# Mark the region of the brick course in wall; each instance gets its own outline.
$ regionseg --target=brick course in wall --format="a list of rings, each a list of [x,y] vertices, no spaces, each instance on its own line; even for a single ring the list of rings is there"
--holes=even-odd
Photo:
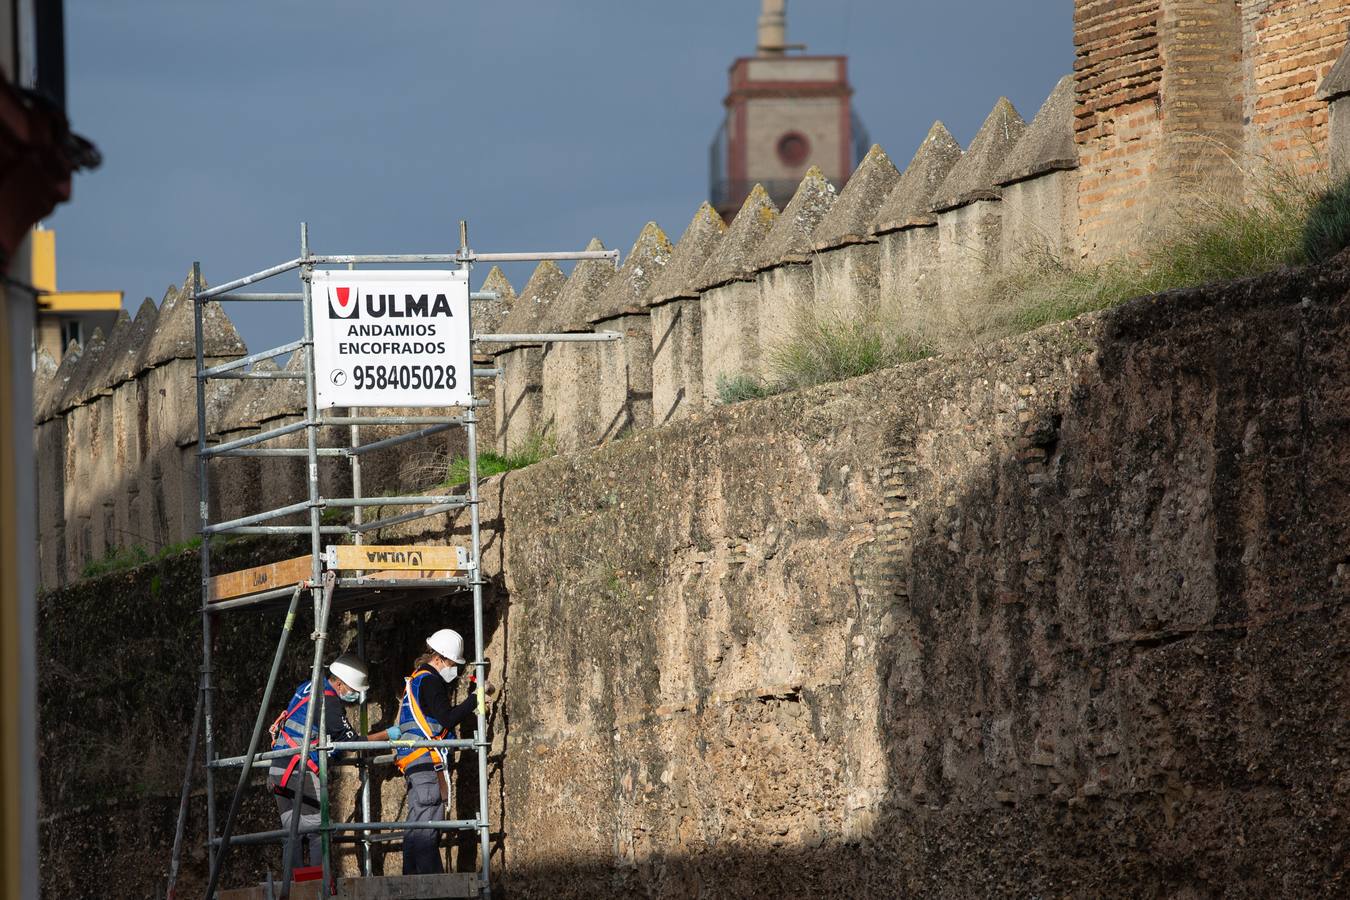
[[[1268,160],[1278,163],[1293,163],[1303,171],[1323,171],[1328,165],[1328,104],[1315,98],[1317,88],[1346,45],[1350,20],[1350,5],[1341,0],[1241,0],[1242,38],[1245,53],[1243,72],[1245,133],[1244,152],[1250,166]]]
[[[1079,190],[1080,244],[1089,256],[1101,247],[1119,245],[1142,219],[1141,201],[1157,168],[1162,57],[1159,40],[1160,0],[1082,0],[1075,4],[1075,73],[1076,87],[1075,132],[1083,175]]]
[[[1242,144],[1242,68],[1241,23],[1234,0],[1164,0],[1159,32],[1164,66],[1161,74],[1163,151],[1158,179],[1152,187],[1156,198],[1172,198],[1198,192],[1208,201],[1240,200],[1243,179],[1240,155]]]

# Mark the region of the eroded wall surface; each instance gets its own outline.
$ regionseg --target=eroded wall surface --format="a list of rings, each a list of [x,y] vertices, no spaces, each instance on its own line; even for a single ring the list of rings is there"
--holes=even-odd
[[[494,857],[506,897],[1041,896],[1340,896],[1344,891],[1350,744],[1344,699],[1350,683],[1350,484],[1346,483],[1350,265],[1148,298],[997,345],[975,359],[933,359],[832,386],[712,410],[587,452],[565,455],[488,482],[491,658],[504,692],[492,713]],[[178,797],[171,773],[141,782],[123,760],[142,746],[182,747],[192,710],[196,596],[167,595],[165,564],[47,595],[43,663],[45,865],[70,897],[105,871],[131,896],[153,893]],[[379,702],[389,703],[425,629],[464,618],[454,600],[383,610],[371,638]],[[239,618],[220,633],[222,665],[231,665],[219,726],[237,747],[263,679],[264,633]],[[119,632],[113,612],[101,612],[97,641],[72,629],[85,610],[108,604],[115,583],[134,633]],[[380,805],[396,813],[403,793],[396,779],[380,786]],[[174,684],[137,683],[131,671],[173,670]],[[78,782],[59,773],[69,747],[80,746]],[[456,539],[425,528],[389,539]],[[253,797],[254,825],[267,825],[266,798]],[[124,679],[99,668],[113,647]],[[92,716],[65,691],[99,698]],[[189,558],[173,584],[191,584]]]
[[[977,361],[921,363],[831,388],[741,406],[587,456],[549,463],[507,479],[509,620],[508,743],[504,785],[508,883],[517,896],[584,896],[606,891],[647,896],[972,896],[994,894],[1332,896],[1341,886],[1347,758],[1347,486],[1337,472],[1350,444],[1345,425],[1346,271],[1329,276],[1273,276],[1252,283],[1136,302],[1118,312],[1039,332]]]

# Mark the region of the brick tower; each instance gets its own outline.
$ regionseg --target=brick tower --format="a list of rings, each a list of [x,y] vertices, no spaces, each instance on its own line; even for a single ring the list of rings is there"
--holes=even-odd
[[[728,94],[725,99],[726,117],[711,147],[711,197],[718,212],[728,219],[734,216],[756,182],[762,183],[779,208],[788,202],[806,171],[814,164],[840,189],[870,143],[852,109],[846,56],[789,55],[788,50],[804,50],[804,46],[786,43],[786,0],[763,0],[756,56],[738,58],[730,69]]]

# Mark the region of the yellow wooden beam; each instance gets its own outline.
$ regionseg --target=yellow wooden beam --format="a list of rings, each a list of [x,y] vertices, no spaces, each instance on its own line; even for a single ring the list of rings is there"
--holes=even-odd
[[[73,291],[40,294],[38,300],[40,309],[44,311],[57,312],[79,312],[116,311],[122,309],[123,291]]]
[[[210,579],[208,601],[214,602],[261,592],[287,585],[292,585],[309,580],[312,575],[312,556],[305,555],[274,563],[219,575]]]
[[[340,570],[396,571],[463,571],[460,549],[452,546],[360,545],[335,545],[328,548],[328,568]]]

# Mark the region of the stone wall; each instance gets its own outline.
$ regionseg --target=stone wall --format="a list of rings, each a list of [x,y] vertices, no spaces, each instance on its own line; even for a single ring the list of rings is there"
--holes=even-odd
[[[1350,259],[1322,267],[1146,299],[1007,341],[972,359],[936,358],[830,386],[702,412],[605,447],[556,457],[485,484],[485,574],[492,580],[488,654],[503,691],[492,712],[494,857],[504,897],[984,896],[989,895],[1328,897],[1344,895],[1350,748],[1343,699],[1350,668],[1346,403],[1350,400]],[[177,800],[172,755],[186,742],[197,635],[192,555],[47,595],[43,608],[44,867],[51,896],[155,894]],[[240,746],[264,675],[257,664],[278,623],[225,615],[217,634],[222,750]],[[370,636],[378,727],[423,633],[464,619],[462,600],[377,611]],[[401,527],[381,540],[463,540],[462,521],[439,519]],[[223,566],[257,560],[262,546],[238,543],[221,551]],[[271,814],[260,788],[251,795],[247,828],[266,826]],[[403,791],[396,780],[377,787],[384,813],[397,814]],[[244,853],[239,878],[257,874],[269,856]],[[457,810],[473,810],[472,779],[462,773]],[[202,877],[201,854],[189,857],[184,893]]]
[[[719,401],[720,384],[771,381],[790,326],[803,309],[847,319],[862,310],[891,309],[890,326],[923,340],[982,321],[981,290],[991,279],[1046,260],[1067,264],[1127,253],[1195,191],[1234,198],[1259,186],[1260,170],[1289,163],[1315,170],[1345,156],[1347,77],[1327,74],[1345,47],[1350,11],[1330,0],[1078,0],[1075,6],[1075,62],[1028,124],[1006,99],[998,100],[969,146],[963,149],[938,121],[901,171],[882,148],[874,146],[839,192],[813,168],[782,211],[761,190],[752,192],[729,228],[705,203],[674,247],[654,222],[636,237],[622,273],[593,260],[566,273],[547,263],[522,290],[530,302],[513,304],[514,291],[499,272],[489,276],[504,298],[494,321],[513,333],[604,332],[621,337],[607,344],[541,342],[494,347],[500,378],[481,387],[497,406],[483,414],[484,444],[508,452],[545,439],[566,450],[590,447],[657,424],[679,420]],[[198,527],[189,306],[173,288],[159,311],[152,303],[52,371],[40,365],[37,429],[44,585],[60,584],[112,550],[137,545],[151,551],[192,537]],[[303,406],[287,382],[213,383],[211,439],[232,439],[297,419]],[[463,446],[453,431],[367,463],[365,493],[421,487]],[[231,479],[279,498],[300,499],[305,493],[296,461],[231,460],[219,466]],[[216,359],[237,357],[245,348],[218,309],[207,324]],[[324,490],[345,491],[346,463],[324,462]],[[232,514],[251,490],[221,492],[215,509]],[[363,441],[385,436],[388,430],[368,429]]]
[[[108,336],[97,329],[83,348],[72,344],[59,367],[40,352],[35,377],[35,441],[39,503],[39,552],[41,584],[49,589],[79,578],[88,566],[112,554],[140,552],[147,556],[194,538],[200,531],[194,328],[190,283],[169,287],[159,307],[147,297],[134,318],[123,312]],[[284,361],[285,379],[265,377],[279,372],[272,359],[248,367],[254,378],[208,382],[207,425],[209,443],[235,440],[304,420],[303,350]],[[276,508],[308,497],[303,459],[227,458],[210,464],[212,520],[216,522],[260,512],[259,496]],[[447,460],[465,451],[462,429],[401,445],[397,453],[370,454],[362,460],[365,495],[422,489],[443,479]],[[205,362],[209,366],[245,356],[248,351],[223,309],[212,302],[204,315]],[[482,286],[500,299],[475,304],[476,328],[495,331],[516,295],[499,269],[492,269]],[[348,462],[329,457],[320,463],[323,496],[348,496],[352,478]],[[495,392],[493,382],[480,377],[475,390],[491,404],[479,412],[481,440],[489,447],[495,440]],[[346,446],[350,435],[328,427],[317,429],[320,446]],[[276,438],[269,446],[296,449],[307,445],[303,431]],[[370,443],[394,433],[388,428],[366,427],[360,441]],[[409,414],[436,414],[441,410],[399,410]],[[371,408],[369,415],[393,412]],[[273,524],[304,521],[293,517]]]
[[[1328,107],[1316,93],[1321,82],[1346,45],[1347,30],[1350,26],[1350,8],[1337,0],[1241,0],[1244,55],[1244,116],[1247,123],[1244,156],[1254,161],[1268,157],[1296,161],[1300,168],[1319,170],[1328,165]]]

